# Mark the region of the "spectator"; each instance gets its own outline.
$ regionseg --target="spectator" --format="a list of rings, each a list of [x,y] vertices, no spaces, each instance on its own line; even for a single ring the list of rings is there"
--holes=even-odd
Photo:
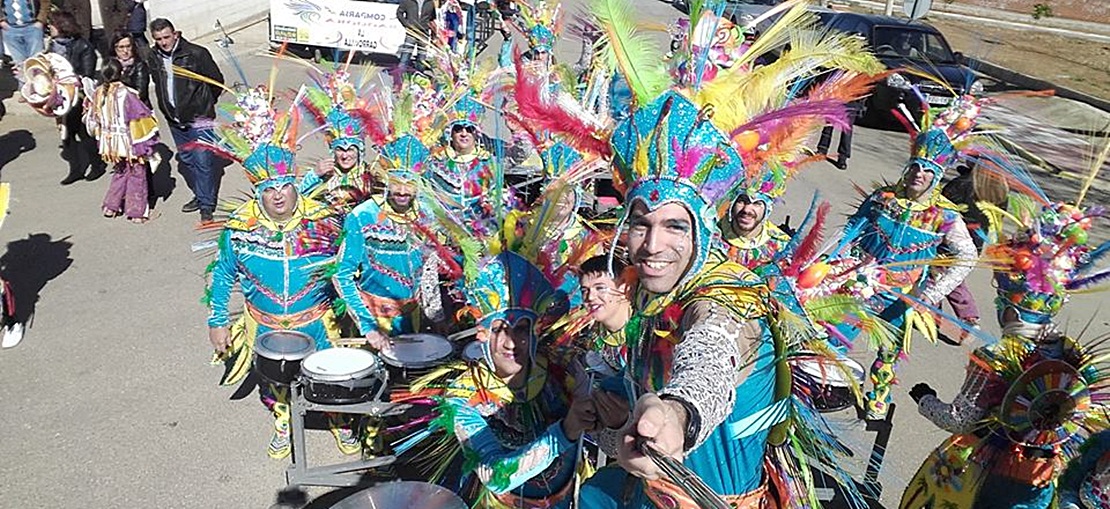
[[[200,210],[201,221],[211,221],[216,205],[219,177],[214,167],[214,157],[208,150],[186,147],[188,143],[210,136],[215,123],[215,104],[223,89],[223,75],[208,50],[183,38],[170,21],[159,17],[150,23],[150,32],[156,44],[148,61],[153,79],[160,109],[170,127],[170,131],[178,150],[178,168],[193,192],[195,198],[184,205],[181,211],[188,213]],[[210,79],[210,83],[174,75],[172,68],[176,66]]]
[[[148,108],[153,108],[149,98],[150,70],[148,64],[138,56],[140,45],[130,33],[120,33],[113,37],[111,44],[114,52],[114,56],[122,66],[122,76],[121,81],[127,86],[137,92],[140,99]]]
[[[837,156],[835,160],[829,159],[835,167],[841,170],[846,170],[848,166],[848,160],[851,155],[852,134],[853,128],[847,130],[841,131],[839,141],[837,147]],[[817,147],[816,152],[820,154],[827,154],[832,139],[833,131],[833,125],[826,125],[823,129]],[[858,102],[846,103],[848,110],[849,121],[854,122],[859,110],[860,106]]]
[[[0,31],[2,31],[3,47],[10,52],[14,68],[19,69],[24,60],[44,50],[44,29],[50,9],[50,0],[3,0],[0,12]]]
[[[83,110],[82,102],[78,102],[61,120],[62,130],[62,154],[69,164],[69,174],[59,183],[69,185],[81,179],[92,181],[104,174],[106,166],[97,153],[96,140],[90,136],[82,120]],[[60,11],[52,14],[49,27],[51,39],[50,51],[64,57],[72,66],[76,75],[83,77],[94,78],[96,70],[96,56],[92,46],[86,38],[80,36],[79,28],[73,15],[68,12]],[[87,176],[85,172],[91,165],[91,170]]]
[[[73,16],[78,28],[77,32],[84,40],[89,40],[91,36],[92,22],[92,7],[91,0],[53,0],[54,11],[70,13]]]
[[[406,72],[410,62],[415,57],[416,61],[412,66],[418,69],[422,68],[421,49],[422,41],[428,39],[431,24],[435,18],[435,0],[400,0],[397,11],[397,18],[406,30],[407,34],[400,53],[400,67],[402,73]]]
[[[145,34],[147,22],[147,13],[145,5],[145,0],[123,0],[127,14],[127,20],[125,24],[124,30],[132,36],[133,42],[137,44],[135,55],[144,59],[147,57],[146,53],[150,46],[150,44]]]

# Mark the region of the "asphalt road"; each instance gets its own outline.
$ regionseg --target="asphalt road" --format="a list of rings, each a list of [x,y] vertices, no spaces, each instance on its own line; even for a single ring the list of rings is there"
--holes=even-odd
[[[229,402],[232,391],[215,385],[221,369],[210,367],[204,308],[200,303],[206,258],[191,251],[190,245],[204,239],[193,230],[198,216],[178,212],[191,195],[176,171],[159,173],[157,183],[170,197],[158,204],[156,220],[142,226],[100,217],[99,209],[108,178],[61,187],[58,182],[66,173],[53,121],[16,111],[26,107],[8,99],[9,113],[0,123],[0,178],[14,186],[11,212],[0,234],[6,248],[1,259],[3,276],[14,283],[21,315],[34,314],[22,345],[0,352],[0,508],[267,508],[283,497],[285,463],[266,458],[269,418],[254,396]],[[944,398],[957,391],[971,344],[957,347],[916,342],[895,394],[898,406],[879,479],[884,488],[878,500],[886,507],[896,506],[902,489],[928,451],[947,436],[916,414],[905,391],[917,381],[928,380]],[[791,215],[797,223],[815,190],[834,204],[838,223],[860,199],[852,186],[897,178],[908,145],[905,134],[859,128],[849,171],[818,163],[806,171],[773,213],[776,221]],[[1077,333],[1095,316],[1084,337],[1092,338],[1110,331],[1097,295],[1077,295],[1060,318],[1068,331]],[[250,81],[264,81],[273,60],[254,55],[265,46],[265,24],[237,33],[235,49]],[[970,281],[984,311],[986,331],[998,332],[991,317],[992,292],[986,272],[976,270]],[[865,455],[876,436],[845,415],[837,415],[848,443]],[[645,19],[670,20],[678,13],[662,2],[640,0],[636,9]],[[311,436],[314,459],[337,460],[327,432]],[[249,188],[234,165],[224,179],[222,197],[236,196]],[[297,66],[282,64],[278,85],[295,88],[303,77]],[[343,494],[312,488],[313,507],[327,507]],[[322,139],[315,138],[306,142],[301,158],[311,163],[324,152]],[[1058,198],[1074,197],[1075,179],[1063,179],[1051,193]],[[566,62],[577,58],[577,44],[565,44],[559,55]],[[1103,180],[1089,203],[1106,203]],[[222,65],[230,80],[233,68]]]

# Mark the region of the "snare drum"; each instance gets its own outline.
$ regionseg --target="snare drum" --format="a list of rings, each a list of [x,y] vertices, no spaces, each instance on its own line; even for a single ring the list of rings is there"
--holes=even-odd
[[[370,401],[380,396],[384,391],[388,379],[386,371],[377,357],[369,351],[355,348],[336,347],[314,353],[305,358],[301,365],[301,377],[305,399],[319,404],[350,404]]]
[[[254,370],[259,377],[268,382],[281,385],[289,385],[295,378],[300,371],[301,361],[316,351],[315,342],[309,335],[294,331],[276,330],[257,335],[254,346]]]
[[[390,374],[396,380],[410,381],[430,372],[434,368],[448,362],[454,353],[454,347],[446,337],[432,334],[407,334],[391,338],[391,344],[380,352],[381,360],[390,367]]]
[[[836,412],[851,407],[856,403],[853,389],[861,386],[866,371],[859,363],[849,358],[840,358],[835,362],[822,357],[810,354],[804,354],[790,359],[794,381],[807,389],[815,408],[822,413]],[[847,369],[847,373],[841,367]]]

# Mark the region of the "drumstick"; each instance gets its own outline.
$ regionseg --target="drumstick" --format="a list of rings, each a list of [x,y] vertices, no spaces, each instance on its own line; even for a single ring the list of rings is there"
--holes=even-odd
[[[584,433],[581,433],[577,441],[575,461],[573,474],[574,478],[573,496],[571,505],[575,509],[579,509],[579,501],[581,482],[581,478],[577,472],[579,464],[583,457],[584,441]],[[592,394],[593,386],[593,372],[587,367],[587,385],[586,398]]]

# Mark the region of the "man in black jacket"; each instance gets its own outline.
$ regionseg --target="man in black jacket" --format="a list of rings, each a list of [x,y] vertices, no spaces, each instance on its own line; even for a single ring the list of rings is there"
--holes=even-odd
[[[186,41],[167,19],[159,18],[151,22],[150,28],[155,44],[149,57],[149,64],[160,109],[167,121],[178,152],[178,169],[194,193],[195,198],[183,206],[182,211],[187,213],[199,210],[202,221],[211,221],[215,209],[219,178],[213,166],[214,156],[206,150],[183,147],[188,143],[207,136],[215,125],[215,104],[223,89],[216,85],[174,75],[172,68],[177,66],[220,83],[224,81],[223,75],[207,49]]]
[[[407,72],[411,61],[415,58],[411,65],[418,70],[423,70],[424,65],[422,61],[422,41],[428,38],[431,24],[436,16],[434,0],[400,0],[397,11],[397,17],[407,33],[405,41],[401,48],[400,59],[401,72]]]

